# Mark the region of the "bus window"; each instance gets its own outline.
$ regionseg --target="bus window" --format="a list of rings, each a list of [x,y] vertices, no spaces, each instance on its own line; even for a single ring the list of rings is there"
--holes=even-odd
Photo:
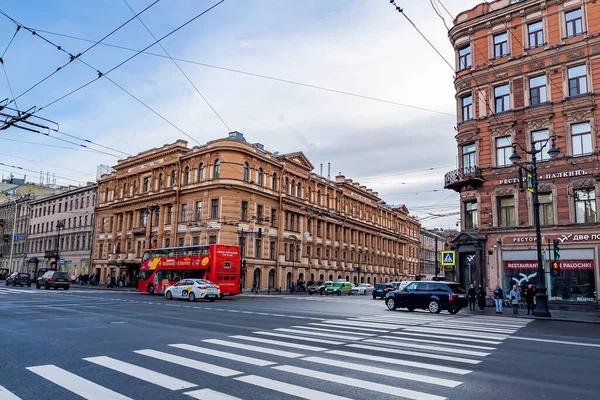
[[[142,262],[147,261],[151,258],[152,255],[151,252],[145,252],[143,255]]]

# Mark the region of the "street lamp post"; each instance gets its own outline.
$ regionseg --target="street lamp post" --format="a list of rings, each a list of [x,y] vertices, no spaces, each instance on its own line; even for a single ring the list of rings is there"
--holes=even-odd
[[[62,228],[63,230],[64,226],[64,222],[60,220],[58,220],[56,225],[57,231],[57,235],[56,250],[55,254],[56,258],[56,266],[55,268],[58,272],[59,268],[59,265],[60,261],[59,257],[59,253],[60,233]]]
[[[551,147],[547,152],[550,158],[553,159],[557,157],[559,153],[559,149],[555,145],[556,136],[552,136],[537,150],[533,141],[531,143],[531,150],[527,150],[518,145],[525,153],[531,155],[531,167],[528,168],[520,164],[521,158],[517,152],[517,144],[513,144],[513,153],[509,158],[512,163],[525,170],[531,174],[531,184],[533,192],[534,220],[536,235],[536,246],[538,267],[537,268],[537,275],[536,306],[533,315],[545,317],[552,317],[548,307],[548,298],[545,277],[545,273],[542,258],[542,245],[539,210],[540,209],[538,188],[537,161],[536,155],[542,152],[551,140]]]

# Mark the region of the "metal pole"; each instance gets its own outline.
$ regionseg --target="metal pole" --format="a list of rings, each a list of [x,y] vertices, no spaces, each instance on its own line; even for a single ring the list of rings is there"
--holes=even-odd
[[[11,246],[9,260],[9,271],[13,272],[12,269],[12,263],[14,244],[14,240],[16,233],[16,227],[17,211],[18,209],[17,204],[17,200],[13,200],[15,209],[14,215],[13,226],[11,242]]]
[[[434,254],[435,252],[435,262],[434,266],[435,280],[439,279],[438,278],[438,240],[437,235],[434,235],[435,247]]]
[[[535,150],[532,154],[532,170],[533,190],[534,220],[536,232],[537,261],[538,261],[537,275],[536,306],[533,315],[545,317],[551,317],[548,307],[547,299],[548,301],[547,291],[545,283],[545,276],[542,258],[542,245],[539,210],[540,208],[538,192],[537,162]],[[535,148],[532,143],[532,149],[536,149]]]
[[[56,253],[56,270],[59,271],[59,264],[60,260],[59,258],[59,254],[60,244],[59,246],[60,240],[60,236],[61,224],[58,220],[57,223],[57,234]]]

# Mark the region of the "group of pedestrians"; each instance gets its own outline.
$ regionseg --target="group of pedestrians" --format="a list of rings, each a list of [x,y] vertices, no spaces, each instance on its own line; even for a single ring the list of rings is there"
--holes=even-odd
[[[468,291],[469,309],[475,311],[476,303],[479,308],[479,311],[484,311],[486,303],[486,294],[481,284],[477,290],[472,283]],[[518,314],[522,298],[521,289],[515,284],[509,294],[510,303],[513,309],[513,314]],[[536,291],[532,284],[529,284],[524,293],[527,306],[527,315],[532,315],[535,308],[535,297]],[[503,289],[498,285],[493,292],[496,313],[499,314],[503,313],[503,304],[505,299]]]

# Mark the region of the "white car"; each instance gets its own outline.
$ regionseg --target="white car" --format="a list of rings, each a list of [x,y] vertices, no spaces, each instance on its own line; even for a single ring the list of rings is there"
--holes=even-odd
[[[362,283],[352,288],[352,294],[354,294],[365,295],[373,292],[374,286],[370,284],[366,283]]]
[[[219,286],[207,280],[199,279],[182,279],[176,284],[167,288],[165,291],[165,296],[167,300],[178,299],[188,299],[193,302],[197,299],[207,299],[212,302],[220,297],[220,290]]]

